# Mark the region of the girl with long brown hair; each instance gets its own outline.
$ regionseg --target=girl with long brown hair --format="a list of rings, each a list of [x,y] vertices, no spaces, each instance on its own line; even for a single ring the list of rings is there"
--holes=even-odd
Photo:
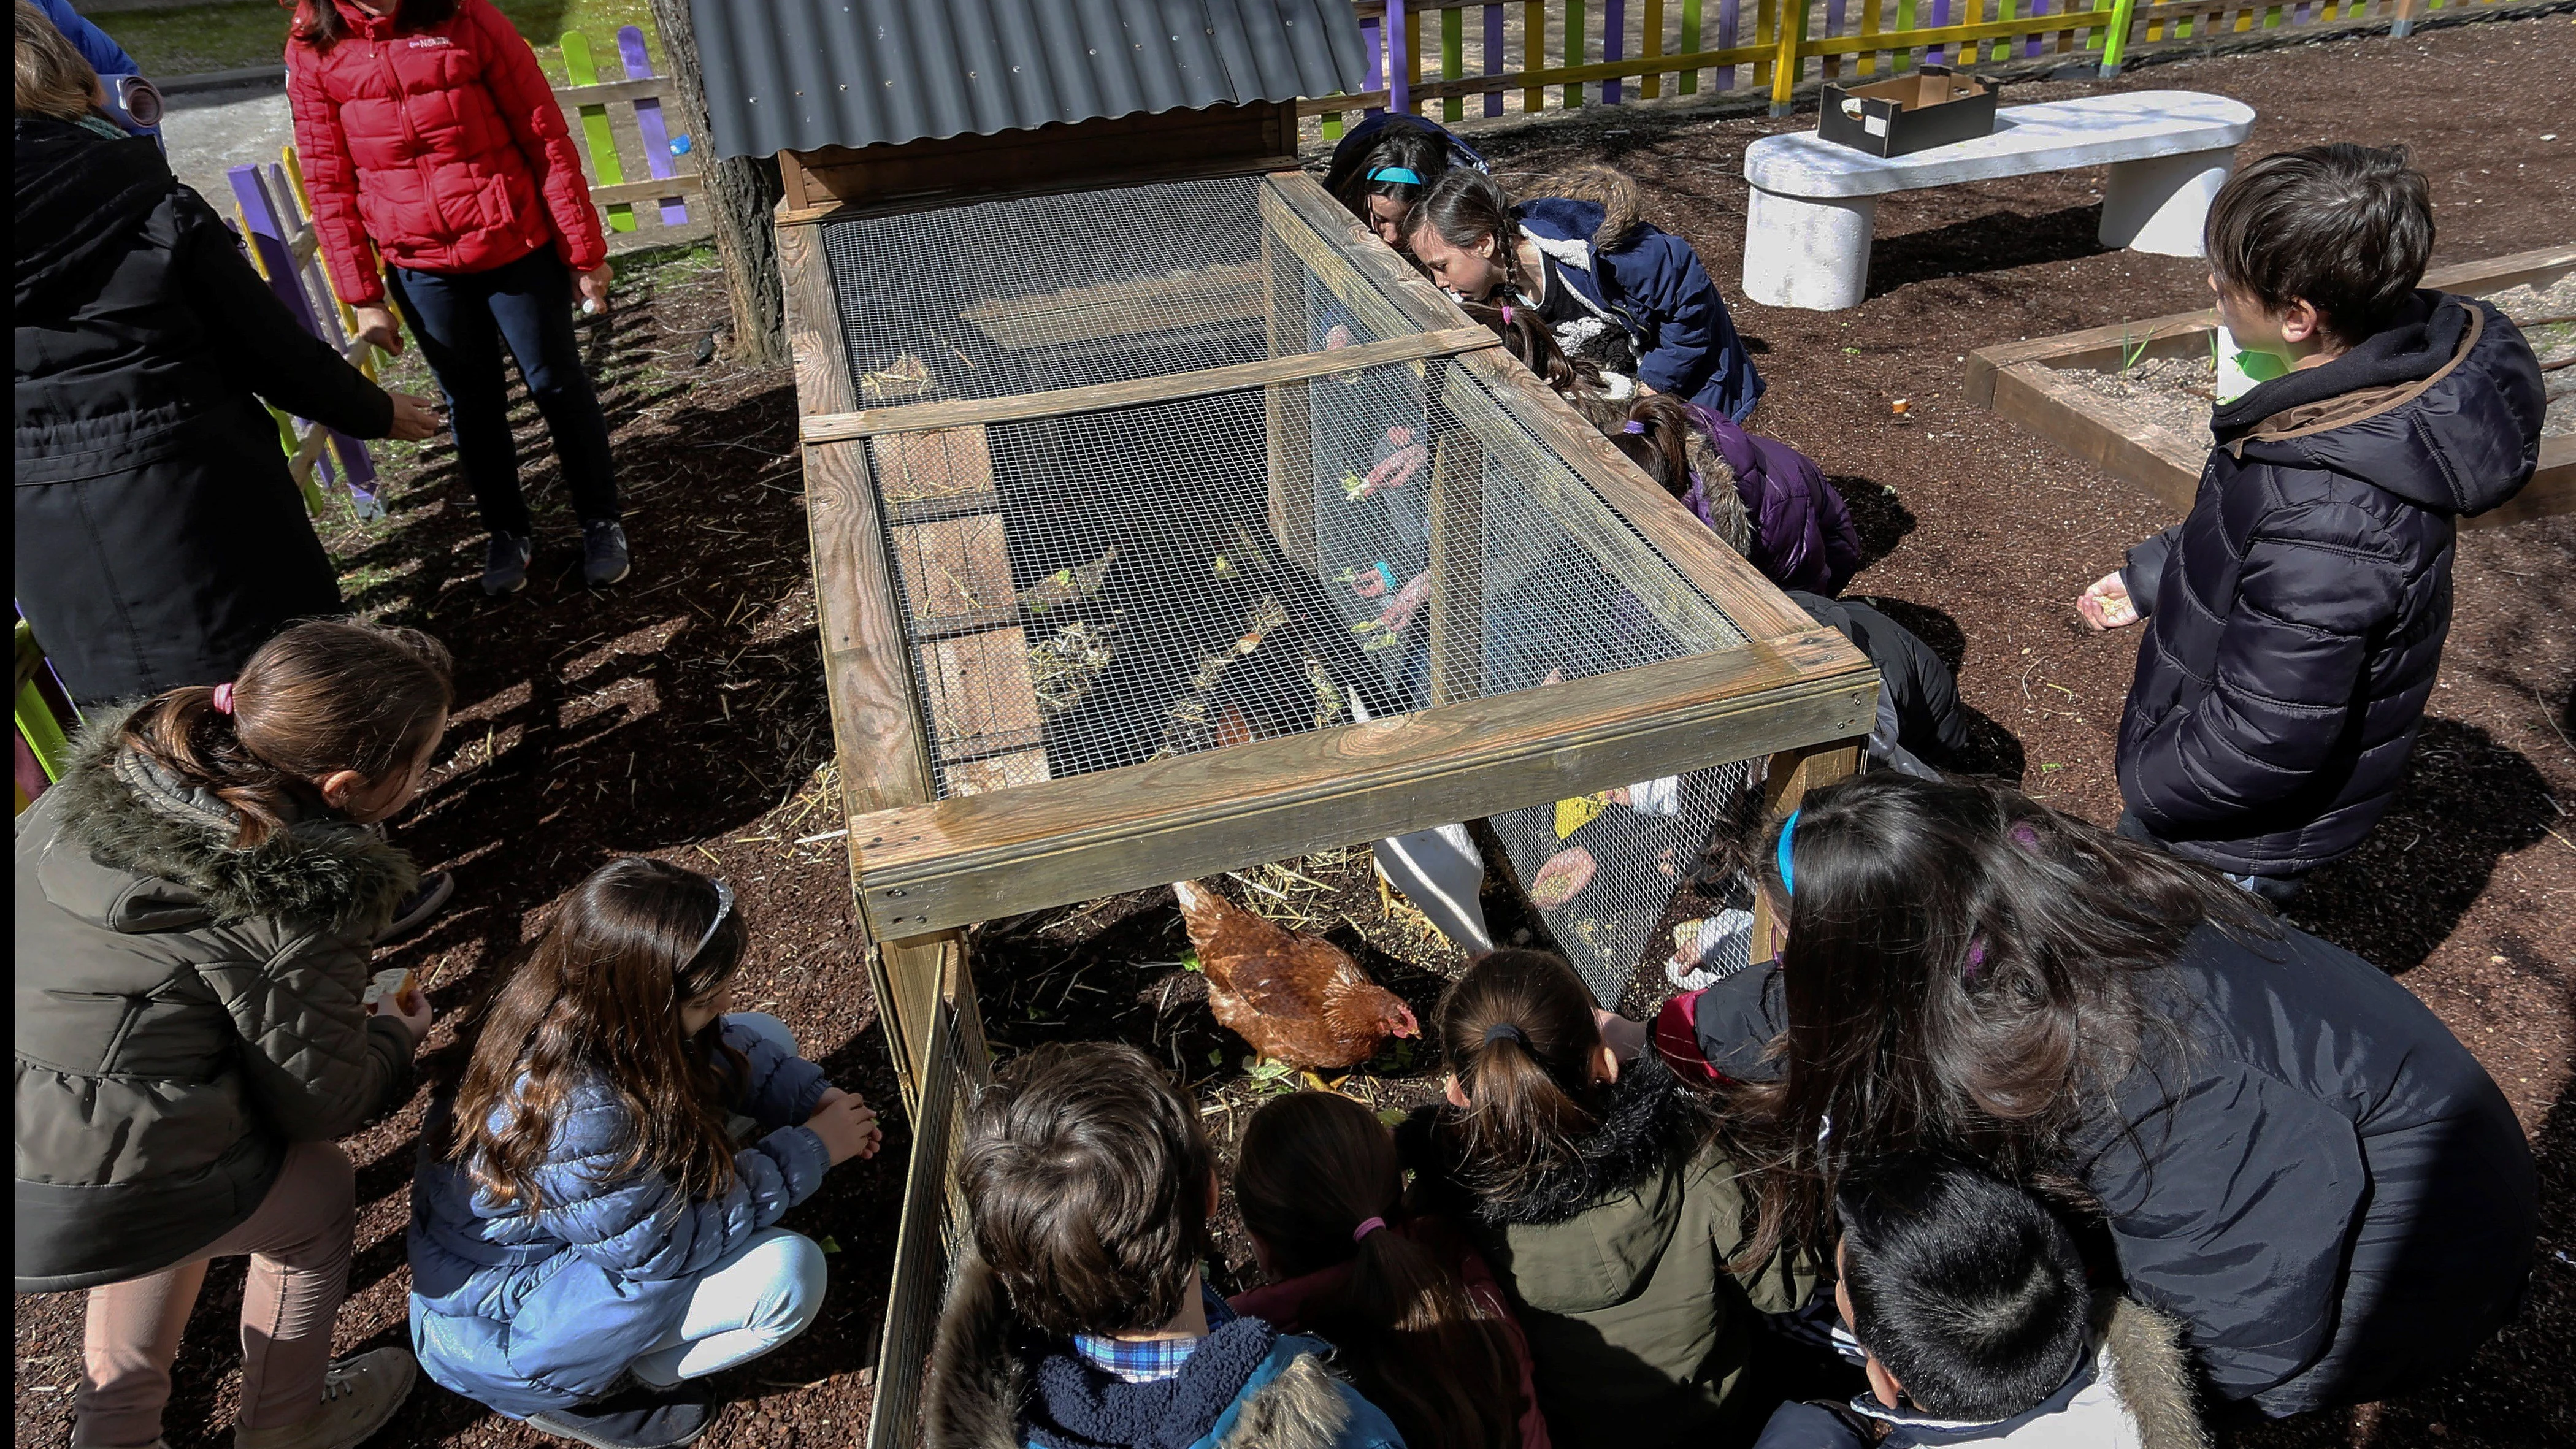
[[[589,1444],[682,1443],[707,1421],[709,1402],[693,1381],[771,1351],[814,1321],[826,1280],[820,1248],[774,1223],[817,1188],[829,1166],[875,1154],[881,1131],[861,1098],[831,1085],[774,1017],[727,1011],[750,936],[725,884],[665,862],[632,858],[611,862],[578,885],[488,1011],[451,1109],[434,1114],[414,1190],[411,1248],[413,1334],[423,1364],[439,1383],[504,1413]]]
[[[1730,1134],[1760,1165],[1759,1219],[1750,1250],[1826,1243],[1833,1193],[1855,1163],[1915,1149],[1964,1155],[2102,1221],[2130,1291],[2182,1321],[2204,1380],[2231,1414],[2280,1415],[2394,1393],[2464,1360],[2513,1310],[2532,1258],[2537,1213],[2534,1163],[2514,1113],[2478,1062],[2410,992],[2369,963],[2270,917],[2258,900],[2207,871],[2052,810],[1998,782],[1925,780],[1878,771],[1818,791],[1754,839],[1746,868],[1785,925],[1776,961],[1668,1003],[1654,1037],[1682,1073],[1727,1084]]]
[[[1644,1028],[1596,1008],[1586,986],[1560,956],[1508,949],[1477,957],[1444,997],[1437,1016],[1446,1067],[1445,1103],[1415,1115],[1402,1137],[1417,1174],[1412,1205],[1456,1222],[1505,1283],[1530,1344],[1538,1398],[1555,1444],[1583,1449],[1750,1441],[1770,1406],[1749,1373],[1758,1315],[1801,1307],[1813,1277],[1778,1261],[1736,1272],[1750,1217],[1735,1167],[1711,1141],[1709,1112],[1644,1045]]]
[[[18,819],[16,863],[16,1291],[89,1291],[83,1369],[72,1407],[74,1444],[129,1447],[158,1440],[175,1357],[211,1259],[250,1258],[240,1315],[244,1359],[234,1442],[243,1449],[348,1449],[388,1422],[416,1380],[410,1353],[384,1346],[333,1364],[329,1349],[354,1247],[354,1165],[335,1141],[407,1101],[432,1012],[420,994],[363,1005],[373,947],[419,872],[377,829],[416,797],[444,732],[451,697],[448,652],[426,634],[340,622],[296,625],[255,651],[232,681],[180,689],[92,718],[61,780]]]
[[[1493,179],[1473,170],[1452,167],[1416,202],[1405,223],[1408,246],[1433,281],[1464,301],[1511,302],[1539,313],[1568,355],[1606,371],[1633,376],[1646,390],[1674,395],[1739,422],[1750,414],[1765,387],[1720,295],[1688,242],[1641,220],[1635,181],[1608,167],[1586,166],[1555,181],[1565,195],[1514,202]]]
[[[1367,1399],[1389,1414],[1409,1449],[1550,1449],[1546,1423],[1536,1406],[1527,1346],[1505,1298],[1483,1260],[1438,1219],[1410,1217],[1402,1210],[1403,1173],[1392,1135],[1367,1107],[1334,1093],[1301,1092],[1265,1104],[1244,1131],[1234,1181],[1234,1195],[1268,1285],[1234,1297],[1229,1306],[1292,1333],[1314,1333],[1340,1349],[1339,1363]]]

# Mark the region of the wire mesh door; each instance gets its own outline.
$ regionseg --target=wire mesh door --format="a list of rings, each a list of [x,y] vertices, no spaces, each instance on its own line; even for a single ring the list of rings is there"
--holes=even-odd
[[[977,1088],[989,1079],[990,1063],[974,1011],[973,976],[962,948],[954,954],[932,1016],[912,1114],[913,1139],[877,1366],[866,1449],[911,1449],[919,1443],[922,1388],[939,1317],[969,1241],[968,1217],[950,1165]]]

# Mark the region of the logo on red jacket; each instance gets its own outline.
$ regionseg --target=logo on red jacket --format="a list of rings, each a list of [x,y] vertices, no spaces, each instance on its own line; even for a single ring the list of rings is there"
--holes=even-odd
[[[454,43],[449,37],[438,35],[420,35],[409,38],[408,43],[409,48],[419,49],[428,48],[451,48]]]

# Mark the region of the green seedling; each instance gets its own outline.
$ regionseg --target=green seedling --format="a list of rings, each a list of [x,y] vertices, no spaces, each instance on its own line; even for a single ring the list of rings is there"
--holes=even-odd
[[[1179,963],[1185,971],[1204,974],[1204,967],[1197,953],[1194,949],[1180,956]]]
[[[1377,1114],[1378,1118],[1382,1125],[1392,1128],[1400,1127],[1407,1119],[1408,1113],[1400,1108],[1389,1107],[1381,1109]]]

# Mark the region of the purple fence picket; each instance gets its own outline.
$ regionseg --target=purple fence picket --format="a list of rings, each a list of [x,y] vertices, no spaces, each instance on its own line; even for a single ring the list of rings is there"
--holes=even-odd
[[[1383,23],[1379,17],[1363,17],[1361,22],[1364,48],[1367,59],[1365,90],[1374,92],[1385,87],[1386,81],[1382,71],[1383,59]],[[1366,116],[1375,116],[1382,113],[1382,108],[1372,107],[1364,110]]]
[[[1411,60],[1407,45],[1409,38],[1406,20],[1406,0],[1385,0],[1389,109],[1399,113],[1411,113],[1413,109],[1411,94]]]
[[[259,259],[273,293],[307,332],[321,340],[337,328],[325,329],[316,316],[312,301],[304,288],[286,224],[288,216],[273,198],[277,195],[293,196],[281,168],[273,166],[275,191],[258,165],[244,163],[228,168],[227,176],[249,234],[245,239]],[[329,479],[331,454],[339,454],[352,492],[362,512],[372,512],[376,501],[364,485],[374,482],[375,471],[362,443],[332,431],[329,448],[315,462]]]
[[[1929,28],[1938,29],[1950,25],[1951,0],[1933,0],[1931,21]],[[1947,46],[1936,45],[1927,48],[1924,59],[1927,63],[1938,64],[1947,63]]]
[[[2043,50],[2043,36],[2038,32],[2025,37],[2021,52],[2026,58],[2039,56]],[[2030,0],[2028,12],[2033,17],[2043,16],[2048,13],[2048,0]]]
[[[1483,47],[1484,74],[1501,75],[1503,68],[1505,21],[1504,8],[1501,4],[1489,3],[1484,6]],[[1498,117],[1504,114],[1504,95],[1498,89],[1484,96],[1484,114],[1489,117]]]
[[[1605,0],[1603,7],[1603,43],[1602,62],[1615,63],[1624,58],[1625,0]],[[1622,80],[1615,77],[1602,81],[1600,93],[1602,102],[1611,105],[1622,104]]]
[[[1720,0],[1717,48],[1722,50],[1734,48],[1737,44],[1741,0]],[[1735,85],[1736,66],[1730,64],[1715,68],[1714,77],[1715,88],[1721,92],[1732,90]]]
[[[648,173],[655,179],[669,179],[676,174],[665,120],[658,98],[640,97],[634,103]],[[621,27],[617,42],[628,78],[637,79],[655,76],[643,31],[635,25]],[[665,227],[686,224],[689,215],[685,203],[677,196],[659,198],[660,219]]]

